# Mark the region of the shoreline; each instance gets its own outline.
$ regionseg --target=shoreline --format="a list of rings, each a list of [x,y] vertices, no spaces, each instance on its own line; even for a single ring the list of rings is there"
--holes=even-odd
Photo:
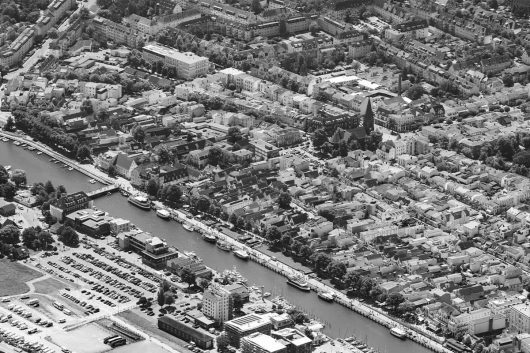
[[[451,351],[447,349],[441,344],[430,333],[408,324],[403,323],[390,316],[355,299],[351,299],[341,292],[313,278],[309,278],[307,281],[313,291],[321,290],[334,293],[335,297],[334,301],[339,304],[389,329],[393,327],[399,327],[409,332],[408,338],[417,343],[435,352],[444,353],[450,353]],[[294,274],[304,274],[284,263],[277,260],[273,260],[270,256],[258,250],[251,248],[226,234],[211,228],[205,224],[194,219],[187,218],[185,214],[178,210],[168,208],[164,206],[159,206],[170,211],[180,219],[185,222],[191,223],[194,227],[203,231],[213,233],[222,239],[239,248],[248,252],[251,260],[285,277]],[[0,137],[4,137],[14,141],[18,141],[32,146],[50,157],[54,158],[72,167],[81,173],[92,178],[105,185],[118,184],[119,188],[127,192],[131,192],[131,185],[127,182],[121,182],[117,179],[113,179],[98,170],[92,165],[83,165],[64,156],[39,142],[29,140],[24,136],[20,136],[0,130]]]

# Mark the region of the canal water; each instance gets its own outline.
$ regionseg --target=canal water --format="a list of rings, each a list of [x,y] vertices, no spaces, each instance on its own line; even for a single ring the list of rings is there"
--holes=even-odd
[[[276,295],[280,295],[323,323],[325,327],[325,333],[337,338],[355,335],[359,339],[383,353],[427,353],[429,350],[410,340],[403,341],[391,335],[387,329],[335,303],[328,303],[318,299],[317,294],[303,292],[286,284],[285,278],[251,261],[244,261],[237,258],[231,253],[222,251],[212,244],[205,242],[198,233],[186,231],[178,222],[162,220],[151,211],[145,211],[131,205],[118,193],[96,199],[95,205],[113,216],[128,219],[140,228],[164,239],[171,245],[183,251],[192,251],[204,260],[205,264],[217,270],[236,268],[247,279],[250,285],[264,286],[264,290]],[[69,192],[94,190],[102,185],[88,183],[88,177],[74,170],[70,171],[60,166],[49,162],[50,157],[37,154],[16,146],[9,142],[5,143],[0,141],[0,164],[25,170],[29,183],[41,181],[51,180],[55,186],[63,184]]]

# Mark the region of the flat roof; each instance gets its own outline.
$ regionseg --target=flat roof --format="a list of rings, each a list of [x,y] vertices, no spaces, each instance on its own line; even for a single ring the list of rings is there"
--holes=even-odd
[[[143,47],[143,50],[165,57],[172,58],[183,62],[189,64],[194,64],[201,61],[208,60],[206,57],[199,56],[193,53],[189,52],[181,52],[175,49],[155,44],[148,44]]]
[[[268,352],[275,352],[279,351],[284,350],[286,346],[279,342],[275,339],[265,334],[259,333],[255,333],[243,338],[243,339],[251,342],[260,347],[264,349]]]

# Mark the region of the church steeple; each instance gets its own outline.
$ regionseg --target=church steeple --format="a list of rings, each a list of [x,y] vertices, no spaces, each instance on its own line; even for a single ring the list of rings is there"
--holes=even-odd
[[[368,96],[362,103],[360,107],[360,113],[363,119],[363,126],[365,130],[367,135],[369,135],[373,130],[374,132],[374,114],[371,105],[371,100]]]

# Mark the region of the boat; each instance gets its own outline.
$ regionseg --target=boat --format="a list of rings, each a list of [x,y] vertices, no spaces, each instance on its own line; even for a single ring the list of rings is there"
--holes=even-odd
[[[8,165],[4,167],[6,171],[12,170],[10,169],[13,168],[9,165]]]
[[[165,220],[169,220],[171,217],[171,216],[170,212],[164,209],[159,209],[156,211],[156,215]]]
[[[42,155],[43,152],[42,151],[38,151],[37,154],[38,155]]]
[[[56,160],[52,158],[48,160],[50,161],[48,162],[53,162]]]
[[[151,208],[151,206],[149,201],[146,197],[139,195],[135,195],[137,196],[131,196],[128,198],[128,202],[142,209],[146,210],[150,210]]]
[[[249,255],[247,252],[241,249],[238,249],[233,251],[234,255],[239,258],[244,260],[248,260],[250,256]]]
[[[182,225],[185,230],[186,228],[186,230],[191,232],[195,231],[195,228],[191,225],[188,223],[183,223]]]
[[[73,167],[69,167],[68,170],[71,171],[73,170]]]
[[[328,302],[333,302],[335,295],[331,292],[323,291],[319,291],[317,295],[321,299]]]
[[[231,246],[228,242],[224,241],[222,241],[218,240],[216,245],[217,245],[218,248],[224,251],[231,251]]]
[[[271,295],[271,293],[269,292],[264,292],[262,296],[265,297],[270,297]]]
[[[90,179],[88,182],[91,184],[95,184],[97,182],[93,179]]]
[[[289,276],[287,282],[289,284],[301,290],[305,291],[309,291],[311,290],[308,284],[303,278],[302,276]]]
[[[32,146],[27,145],[29,146],[28,149],[30,151],[34,151],[36,148]]]
[[[390,329],[390,333],[394,336],[399,338],[403,340],[406,339],[407,335],[406,331],[397,327],[394,327]]]
[[[205,232],[203,235],[203,239],[208,242],[212,243],[216,243],[217,241],[217,237],[215,235],[208,233]]]
[[[19,146],[22,144],[18,141],[16,141],[15,140],[14,145]]]

